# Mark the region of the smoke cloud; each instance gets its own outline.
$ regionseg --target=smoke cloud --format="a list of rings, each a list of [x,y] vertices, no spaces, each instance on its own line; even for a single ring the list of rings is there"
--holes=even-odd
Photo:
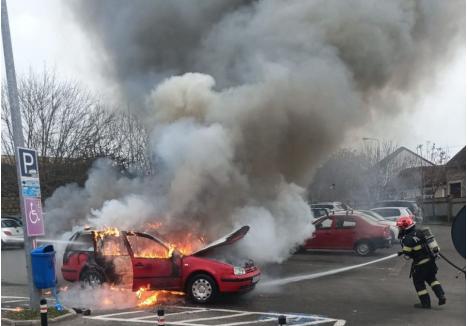
[[[71,10],[96,43],[97,51],[104,52],[101,72],[120,87],[122,99],[135,106],[135,111],[151,132],[150,146],[155,172],[152,176],[131,178],[121,175],[112,168],[112,163],[103,161],[95,164],[83,189],[73,186],[60,187],[46,203],[47,217],[54,221],[49,232],[58,232],[85,221],[93,224],[137,227],[145,221],[162,220],[169,229],[191,229],[213,238],[242,224],[249,224],[252,228],[243,245],[252,258],[263,262],[284,260],[292,249],[312,233],[311,214],[305,201],[304,187],[309,183],[316,167],[350,135],[376,118],[401,111],[398,99],[403,96],[417,96],[464,39],[464,1],[286,1],[169,1],[138,1],[103,1],[73,1]]]

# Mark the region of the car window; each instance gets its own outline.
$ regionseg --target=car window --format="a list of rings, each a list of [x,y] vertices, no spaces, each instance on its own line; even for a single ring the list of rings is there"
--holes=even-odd
[[[148,237],[138,236],[140,235],[134,235],[128,234],[127,237],[134,256],[136,258],[169,258],[169,250],[161,244],[154,240]]]
[[[89,232],[84,234],[79,234],[73,241],[67,249],[67,250],[80,251],[85,251],[90,252],[94,251],[93,241],[92,236]]]
[[[99,252],[104,256],[123,256],[128,255],[128,252],[126,248],[122,237],[121,236],[117,236],[109,235],[110,236],[106,236],[98,241],[97,246]]]
[[[386,217],[391,216],[391,215],[388,209],[377,209],[373,210],[376,211],[376,212],[384,217]]]
[[[312,209],[314,216],[317,217],[323,216],[327,215],[327,210],[323,208],[316,208]]]
[[[413,215],[413,213],[409,208],[405,208],[405,211],[408,213],[406,214]]]
[[[319,223],[316,224],[316,229],[330,229],[332,226],[333,220],[331,218],[327,218],[325,219]]]
[[[367,212],[365,213],[367,213],[376,219],[376,220],[383,221],[385,220],[379,213],[371,211]]]
[[[3,219],[1,222],[1,227],[21,227],[21,226],[18,221],[11,219]]]
[[[351,217],[337,217],[336,220],[336,228],[339,229],[345,229],[354,228],[356,225],[357,224],[355,219]]]

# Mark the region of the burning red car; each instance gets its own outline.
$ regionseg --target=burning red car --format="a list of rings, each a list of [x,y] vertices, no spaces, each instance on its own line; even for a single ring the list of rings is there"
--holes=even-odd
[[[242,293],[253,289],[260,278],[260,271],[251,260],[243,262],[242,266],[232,264],[215,259],[211,255],[216,248],[233,243],[243,238],[250,228],[245,226],[189,255],[183,255],[177,248],[156,236],[145,233],[109,229],[105,231],[86,230],[75,233],[70,239],[70,243],[65,250],[63,258],[62,274],[65,280],[73,282],[79,281],[93,285],[105,283],[131,285],[134,292],[142,289],[180,291],[184,291],[190,299],[198,303],[206,303],[214,300],[219,293]]]

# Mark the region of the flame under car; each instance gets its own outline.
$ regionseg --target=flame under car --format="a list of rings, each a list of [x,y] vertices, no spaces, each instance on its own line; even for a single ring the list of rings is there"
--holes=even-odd
[[[260,278],[261,272],[250,259],[240,266],[214,259],[210,256],[210,252],[221,246],[229,245],[243,238],[250,228],[245,226],[189,255],[182,255],[178,249],[164,241],[160,237],[140,232],[120,231],[116,229],[112,229],[105,231],[87,230],[79,231],[72,236],[63,256],[62,274],[65,280],[72,282],[80,281],[95,286],[106,282],[131,287],[134,292],[142,288],[154,290],[184,291],[191,300],[198,303],[212,302],[221,293],[242,293],[253,289]]]

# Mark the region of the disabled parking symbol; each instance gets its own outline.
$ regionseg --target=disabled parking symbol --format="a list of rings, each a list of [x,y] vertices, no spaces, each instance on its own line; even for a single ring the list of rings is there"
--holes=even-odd
[[[25,198],[24,201],[25,206],[27,235],[30,236],[39,236],[45,234],[44,229],[44,225],[43,221],[41,199],[39,198]]]

